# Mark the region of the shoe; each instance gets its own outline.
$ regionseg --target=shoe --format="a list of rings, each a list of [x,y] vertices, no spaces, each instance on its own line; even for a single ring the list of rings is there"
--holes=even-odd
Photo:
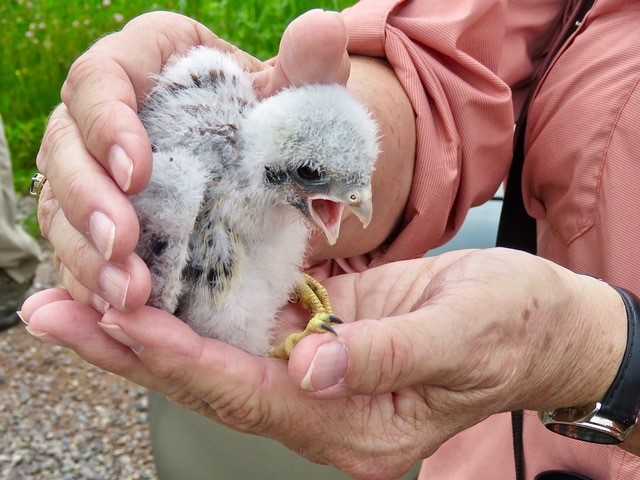
[[[2,270],[0,270],[0,331],[10,328],[21,321],[16,312],[19,310],[27,292],[31,286],[33,278],[21,284],[15,281],[7,274]]]

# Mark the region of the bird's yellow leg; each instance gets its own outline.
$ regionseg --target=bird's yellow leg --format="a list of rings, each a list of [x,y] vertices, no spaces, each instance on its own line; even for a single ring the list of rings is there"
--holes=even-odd
[[[305,337],[313,333],[322,333],[329,332],[336,334],[330,324],[343,322],[332,314],[332,309],[327,292],[323,286],[316,280],[307,274],[304,274],[304,281],[296,288],[297,301],[305,308],[311,311],[312,317],[303,332],[290,334],[286,337],[284,341],[269,353],[270,357],[285,359],[289,359],[290,355],[297,343]]]
[[[313,333],[323,333],[330,332],[336,335],[336,333],[330,325],[332,323],[343,323],[340,319],[327,313],[319,313],[314,315],[308,323],[304,331],[299,333],[293,333],[287,336],[284,341],[269,353],[269,357],[284,359],[288,360],[295,346],[305,337]]]
[[[333,311],[330,303],[328,294],[324,286],[308,274],[303,273],[303,282],[299,284],[296,290],[298,303],[305,308],[311,311],[312,315],[315,315],[319,313],[327,313],[331,315]]]

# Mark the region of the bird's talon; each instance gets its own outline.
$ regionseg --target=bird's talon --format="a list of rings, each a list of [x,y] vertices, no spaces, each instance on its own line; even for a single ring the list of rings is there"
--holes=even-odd
[[[284,359],[289,359],[292,352],[296,345],[305,337],[314,333],[321,333],[329,332],[337,336],[337,332],[332,328],[330,324],[343,324],[342,320],[335,316],[327,313],[318,313],[311,318],[303,332],[290,334],[284,341],[269,353],[269,357]]]
[[[320,327],[321,328],[327,331],[332,333],[337,336],[337,334],[335,330],[330,326],[327,324],[323,322]]]

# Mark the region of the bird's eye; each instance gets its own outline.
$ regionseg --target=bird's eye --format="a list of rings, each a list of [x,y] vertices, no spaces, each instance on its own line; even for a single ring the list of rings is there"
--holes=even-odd
[[[304,165],[297,168],[296,173],[299,178],[304,181],[314,183],[322,183],[325,177],[324,173],[308,165]]]

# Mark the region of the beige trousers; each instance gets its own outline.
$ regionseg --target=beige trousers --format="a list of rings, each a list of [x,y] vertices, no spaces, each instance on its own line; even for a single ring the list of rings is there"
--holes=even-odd
[[[4,270],[9,276],[19,283],[24,283],[32,277],[39,262],[40,250],[36,241],[25,232],[19,225],[16,218],[16,201],[9,152],[2,119],[0,117],[0,269]]]

